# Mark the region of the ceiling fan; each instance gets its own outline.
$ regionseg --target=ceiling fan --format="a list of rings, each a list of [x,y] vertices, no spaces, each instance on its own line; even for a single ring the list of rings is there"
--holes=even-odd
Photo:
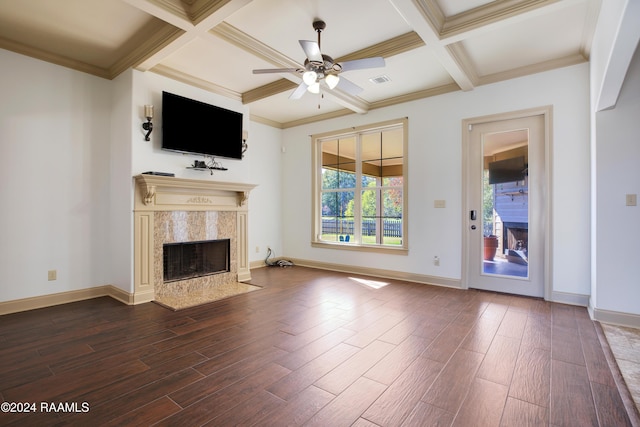
[[[326,86],[330,89],[338,88],[354,96],[358,94],[364,89],[354,83],[339,75],[342,72],[360,69],[376,68],[386,66],[383,57],[375,57],[346,61],[337,64],[332,57],[321,53],[321,32],[325,29],[326,25],[324,21],[317,19],[313,21],[313,27],[317,34],[317,41],[298,40],[306,56],[303,68],[253,69],[253,74],[281,73],[288,72],[302,74],[302,82],[288,98],[293,99],[300,99],[306,91],[316,94],[320,92],[320,85]]]

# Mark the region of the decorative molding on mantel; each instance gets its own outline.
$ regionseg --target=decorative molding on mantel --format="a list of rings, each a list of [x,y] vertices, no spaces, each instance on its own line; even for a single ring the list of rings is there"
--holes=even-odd
[[[251,280],[248,252],[248,199],[250,191],[257,186],[252,184],[189,179],[157,175],[143,174],[134,177],[135,183],[134,206],[134,293],[129,302],[135,304],[155,300],[155,244],[154,225],[156,212],[179,211],[206,211],[235,212],[236,242],[237,281],[241,282]]]
[[[227,210],[245,210],[250,191],[257,186],[253,184],[189,179],[155,175],[140,174],[135,177],[140,196],[135,198],[135,210],[171,210],[184,209],[187,204],[190,210],[211,210],[215,207],[223,207]],[[230,197],[234,198],[233,202]]]

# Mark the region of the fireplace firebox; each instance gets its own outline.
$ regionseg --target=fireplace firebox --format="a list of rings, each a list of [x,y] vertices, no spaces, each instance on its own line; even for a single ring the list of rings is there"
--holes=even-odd
[[[230,271],[230,239],[223,239],[219,240],[163,244],[163,279],[165,283],[169,282],[222,273]]]

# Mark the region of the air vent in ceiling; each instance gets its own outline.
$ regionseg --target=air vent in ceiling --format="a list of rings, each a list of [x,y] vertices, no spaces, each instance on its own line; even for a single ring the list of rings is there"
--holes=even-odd
[[[380,75],[382,76],[378,76],[373,78],[368,79],[373,83],[378,84],[380,84],[392,81],[391,80],[388,76],[384,75]]]

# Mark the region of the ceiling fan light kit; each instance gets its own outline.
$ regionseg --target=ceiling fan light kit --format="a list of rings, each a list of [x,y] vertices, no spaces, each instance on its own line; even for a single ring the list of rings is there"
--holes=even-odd
[[[376,57],[360,59],[336,63],[330,55],[321,54],[321,32],[325,29],[326,25],[324,21],[317,19],[313,21],[313,27],[318,35],[318,41],[298,40],[306,56],[303,68],[255,69],[253,74],[280,73],[289,72],[302,74],[302,81],[296,90],[290,95],[289,99],[300,99],[306,91],[315,94],[319,94],[321,85],[331,90],[339,89],[353,96],[357,95],[364,89],[343,77],[339,76],[339,73],[352,70],[385,67],[385,60],[381,57]]]

